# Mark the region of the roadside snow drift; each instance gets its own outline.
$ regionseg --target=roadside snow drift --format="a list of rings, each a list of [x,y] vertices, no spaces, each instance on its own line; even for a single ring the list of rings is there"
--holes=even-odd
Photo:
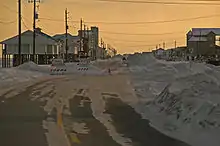
[[[145,118],[149,119],[154,127],[166,134],[186,142],[194,146],[220,146],[220,141],[219,137],[220,133],[220,74],[219,68],[210,65],[184,62],[169,62],[156,60],[152,55],[137,54],[128,56],[129,65],[129,69],[132,75],[132,82],[139,100],[139,104],[136,104],[135,109]]]
[[[48,75],[49,71],[47,68],[43,67],[41,67],[37,65],[32,62],[27,62],[29,63],[25,63],[17,67],[9,68],[0,68],[0,86],[4,86],[6,85],[11,86],[9,85],[15,84],[21,82],[32,80],[37,78],[40,77]]]

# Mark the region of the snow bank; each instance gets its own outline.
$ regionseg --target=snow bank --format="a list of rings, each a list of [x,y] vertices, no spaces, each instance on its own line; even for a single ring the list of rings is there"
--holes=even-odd
[[[220,72],[219,67],[217,67],[200,63],[178,62],[169,62],[157,60],[151,55],[136,54],[128,57],[130,74],[132,74],[132,82],[139,100],[139,102],[135,105],[135,109],[145,118],[149,119],[154,127],[166,134],[186,142],[194,146],[205,146],[209,145],[216,146],[220,146],[220,140],[218,135],[220,134],[220,84]]]
[[[36,64],[33,62],[27,62],[17,67],[18,69],[23,70],[32,71],[36,72],[45,73],[49,74],[50,72],[50,68],[47,66],[40,66]]]
[[[32,62],[27,62],[29,63],[25,63],[17,67],[7,68],[0,68],[0,86],[4,86],[6,85],[10,86],[10,85],[19,83],[20,82],[29,81],[37,78],[40,77],[44,76],[49,75],[49,69],[45,67],[40,67],[34,63]]]
[[[44,74],[31,71],[28,71],[20,70],[16,68],[1,68],[0,71],[0,86],[11,85],[11,84],[15,84],[19,82],[22,82],[31,80],[39,77],[44,76]]]
[[[108,73],[108,69],[110,69],[112,74],[123,74],[128,72],[127,68],[126,68],[124,63],[123,65],[122,58],[121,56],[120,56],[116,56],[114,57],[109,59],[103,60],[97,60],[93,62],[92,63],[93,66],[102,70],[106,73]]]

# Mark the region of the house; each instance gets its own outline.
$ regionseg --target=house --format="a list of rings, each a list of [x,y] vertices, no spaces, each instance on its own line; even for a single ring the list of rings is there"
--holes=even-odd
[[[156,57],[161,58],[165,57],[165,50],[161,48],[160,48],[158,49],[157,49],[153,51],[152,51]]]
[[[53,38],[61,43],[60,52],[59,52],[62,57],[65,58],[66,58],[66,53],[68,54],[68,58],[69,62],[71,59],[72,61],[76,59],[79,48],[79,46],[78,42],[80,39],[80,37],[78,36],[74,36],[68,33],[67,36],[67,53],[66,50],[66,34],[57,34],[53,36]]]
[[[188,54],[192,55],[193,56],[205,56],[203,57],[213,56],[217,54],[218,55],[220,54],[219,43],[219,39],[218,39],[220,35],[220,28],[191,28],[193,29],[189,31],[186,36],[187,40],[187,50]]]
[[[173,48],[165,50],[165,56],[167,57],[164,57],[168,60],[179,60],[177,59],[185,60],[186,58],[187,51],[187,47],[185,46],[180,46],[182,47]]]
[[[35,44],[36,42],[35,53],[35,62],[38,64],[48,64],[50,59],[58,56],[59,50],[59,46],[60,46],[59,42],[50,36],[42,32],[40,28],[36,28],[36,39]],[[5,67],[10,67],[11,65],[9,62],[12,60],[12,66],[17,66],[19,63],[18,43],[18,35],[13,37],[12,37],[1,42],[0,43],[1,45],[2,43],[2,66]],[[33,60],[33,31],[29,30],[27,30],[21,34],[21,59],[22,63]]]

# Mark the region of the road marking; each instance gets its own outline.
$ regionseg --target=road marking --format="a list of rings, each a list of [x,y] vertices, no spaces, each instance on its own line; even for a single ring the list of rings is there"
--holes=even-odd
[[[62,111],[62,107],[58,108],[57,109],[57,124],[62,131],[65,135],[65,137],[67,140],[68,146],[72,146],[71,145],[67,136],[64,129],[63,122]],[[70,134],[69,135],[71,142],[73,142],[79,144],[81,143],[76,134],[72,133]]]
[[[62,107],[58,108],[60,107],[57,107],[57,124],[60,129],[65,136],[67,143],[68,146],[71,146],[70,142],[65,132],[63,124],[62,111]]]
[[[79,144],[81,143],[76,134],[74,133],[70,133],[72,134],[69,134],[71,141],[72,142]]]
[[[62,118],[62,113],[60,108],[58,108],[57,111],[57,123],[60,128],[62,128],[63,123]]]

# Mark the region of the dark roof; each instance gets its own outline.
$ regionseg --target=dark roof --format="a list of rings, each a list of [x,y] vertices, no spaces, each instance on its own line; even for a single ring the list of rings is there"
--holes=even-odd
[[[59,41],[55,39],[49,35],[41,31],[40,32],[36,31],[36,34],[39,34],[53,40],[57,42]]]
[[[36,36],[37,34],[43,36],[56,42],[58,41],[49,35],[41,31],[42,32],[36,31]],[[3,44],[11,40],[18,38],[18,35],[14,36],[5,40],[1,42],[0,43],[1,44]],[[27,30],[20,35],[26,35],[30,33],[31,34],[33,34],[33,31],[31,30]]]
[[[59,40],[60,39],[61,40],[65,38],[66,34],[57,34],[53,36],[54,39],[58,39]],[[68,33],[67,36],[69,38],[77,38],[79,36],[74,36]]]
[[[220,35],[220,28],[192,28],[192,30],[188,32],[188,35],[207,35],[212,32],[213,33],[217,35]]]

